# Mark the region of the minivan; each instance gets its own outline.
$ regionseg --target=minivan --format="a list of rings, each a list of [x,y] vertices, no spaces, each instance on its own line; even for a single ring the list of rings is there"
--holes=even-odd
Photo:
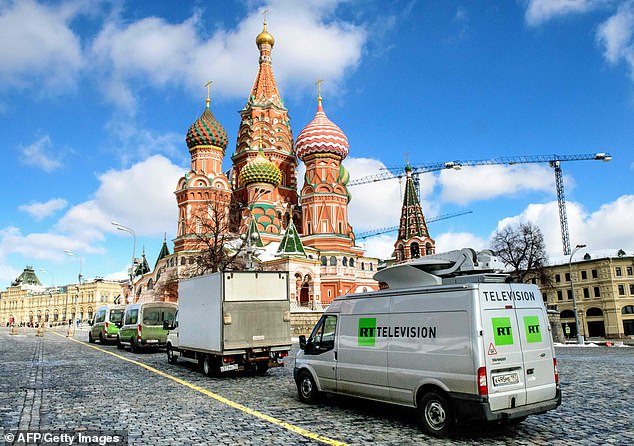
[[[143,347],[164,347],[166,343],[168,332],[163,326],[164,321],[173,321],[177,308],[177,304],[168,302],[146,302],[142,303],[129,304],[126,308],[123,320],[123,324],[119,331],[117,339],[117,348],[122,349],[128,345],[133,352],[138,352]]]
[[[119,329],[122,324],[125,307],[124,305],[105,305],[98,308],[97,309],[93,318],[90,323],[91,327],[88,335],[90,343],[94,343],[97,339],[102,344],[111,341],[116,341]]]

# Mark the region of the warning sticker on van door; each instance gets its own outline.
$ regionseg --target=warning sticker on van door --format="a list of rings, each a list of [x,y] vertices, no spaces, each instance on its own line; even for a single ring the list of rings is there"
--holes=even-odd
[[[492,318],[492,325],[493,329],[494,341],[496,346],[507,345],[513,345],[513,339],[511,322],[509,317],[502,317],[500,318]]]
[[[540,329],[539,318],[538,316],[524,316],[524,322],[527,342],[531,343],[534,342],[542,342],[542,338]]]

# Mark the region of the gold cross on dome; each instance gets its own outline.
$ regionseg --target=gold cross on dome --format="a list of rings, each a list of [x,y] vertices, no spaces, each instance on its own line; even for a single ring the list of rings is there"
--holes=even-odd
[[[207,99],[210,99],[210,87],[213,82],[214,81],[208,80],[206,84],[203,85],[206,87],[207,87]]]
[[[269,9],[264,9],[262,12],[264,25],[266,25],[266,17],[269,11],[267,10]]]

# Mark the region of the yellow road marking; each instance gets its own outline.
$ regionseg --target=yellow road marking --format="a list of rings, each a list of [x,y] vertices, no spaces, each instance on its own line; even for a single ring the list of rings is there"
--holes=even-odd
[[[347,446],[347,444],[315,433],[247,407],[212,392],[196,385],[161,371],[141,362],[130,359],[110,351],[69,337],[69,340],[105,353],[113,356],[122,360],[139,366],[151,372],[169,379],[218,401],[224,404],[261,419],[300,435],[332,446]],[[48,331],[65,338],[66,336],[56,332]]]

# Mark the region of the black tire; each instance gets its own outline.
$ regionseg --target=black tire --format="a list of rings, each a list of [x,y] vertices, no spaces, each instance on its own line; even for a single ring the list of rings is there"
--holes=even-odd
[[[264,374],[268,371],[269,367],[268,363],[264,362],[260,363],[259,362],[256,366],[256,373],[260,374]]]
[[[215,373],[215,369],[214,358],[209,355],[206,355],[202,361],[202,365],[203,373],[207,376],[213,376]]]
[[[130,341],[131,349],[132,352],[135,353],[139,353],[140,350],[136,340],[133,336]]]
[[[454,424],[454,418],[453,411],[448,399],[442,394],[436,391],[429,391],[422,396],[419,402],[418,410],[423,430],[429,435],[440,438],[447,436]]]
[[[301,401],[308,404],[313,404],[318,400],[319,396],[319,392],[312,376],[309,371],[301,371],[298,377],[297,385],[298,396]]]
[[[121,343],[119,338],[117,335],[117,349],[122,350],[124,350],[125,346]]]
[[[92,337],[92,333],[90,331],[88,337],[89,343],[95,343],[95,339]]]
[[[172,364],[176,364],[178,359],[174,354],[173,348],[172,348],[171,344],[168,344],[166,347],[166,351],[168,363]]]
[[[105,344],[104,337],[103,338],[103,334],[104,333],[100,332],[99,337],[99,341],[101,345]]]

